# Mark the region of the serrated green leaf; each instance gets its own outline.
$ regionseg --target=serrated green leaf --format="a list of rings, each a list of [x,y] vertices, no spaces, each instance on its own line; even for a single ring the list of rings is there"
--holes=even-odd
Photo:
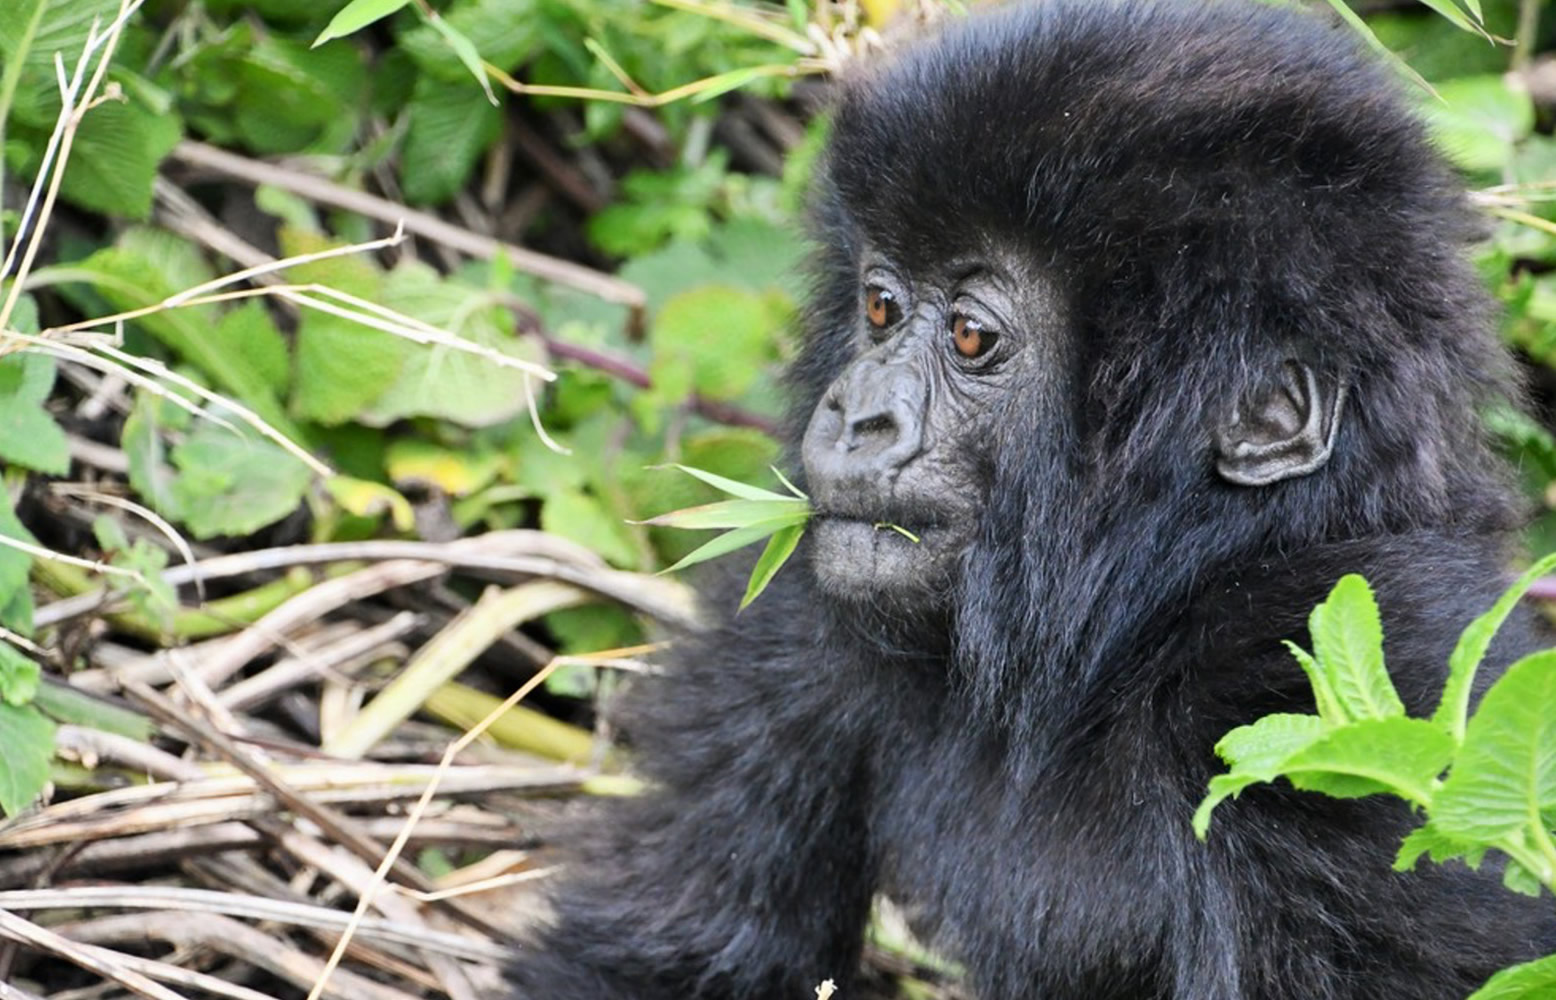
[[[443,20],[466,38],[479,39],[479,54],[483,61],[509,72],[530,59],[539,51],[537,25],[544,23],[548,17],[537,12],[534,0],[458,0],[440,11]],[[443,81],[464,83],[467,91],[469,70],[436,29],[423,21],[398,36],[399,47],[408,53],[422,73]]]
[[[44,406],[54,382],[56,367],[54,360],[46,355],[22,352],[0,358],[0,460],[49,474],[62,475],[68,472],[70,461],[68,441],[63,431]]]
[[[1285,761],[1323,736],[1329,727],[1320,718],[1310,715],[1281,713],[1265,716],[1251,724],[1239,727],[1226,734],[1215,746],[1216,754],[1238,771],[1269,775],[1262,780],[1272,780]]]
[[[10,609],[11,603],[28,594],[28,580],[32,557],[26,553],[9,546],[0,544],[0,608]],[[37,545],[37,539],[22,525],[13,512],[8,491],[0,488],[0,535],[31,545]]]
[[[1227,735],[1234,742],[1227,752],[1243,754],[1229,773],[1211,780],[1210,793],[1197,810],[1194,821],[1196,832],[1203,838],[1212,809],[1225,798],[1254,783],[1286,777],[1294,786],[1339,797],[1355,797],[1387,791],[1422,806],[1432,799],[1433,783],[1452,757],[1452,740],[1427,721],[1402,717],[1363,720],[1336,727],[1326,727],[1314,738],[1310,738],[1321,720],[1303,716],[1279,715],[1268,717]],[[1282,759],[1280,754],[1286,746],[1296,748]]]
[[[394,13],[410,4],[413,0],[353,0],[336,14],[312,44],[316,47],[336,38],[351,34]]]
[[[1336,583],[1326,600],[1315,608],[1308,620],[1316,658],[1345,717],[1351,720],[1395,718],[1404,715],[1404,707],[1384,666],[1381,624],[1377,606],[1369,586],[1361,576],[1349,574]]]
[[[16,816],[42,793],[48,779],[48,769],[54,748],[54,724],[32,706],[17,706],[0,702],[0,746],[6,749],[0,756],[0,810],[7,816]]]
[[[808,502],[800,499],[742,500],[723,501],[665,513],[638,523],[692,530],[730,528],[737,528],[787,517],[794,518],[795,523],[803,523],[810,515]]]
[[[307,466],[275,445],[258,437],[241,435],[211,422],[202,422],[173,450],[172,459],[180,474],[171,487],[190,533],[199,539],[247,534],[273,523],[293,512],[300,504],[312,475]]]
[[[1529,654],[1510,667],[1488,690],[1468,724],[1464,740],[1452,769],[1432,802],[1432,822],[1447,835],[1476,842],[1491,842],[1522,830],[1539,812],[1556,808],[1556,649]]]
[[[512,418],[526,411],[526,391],[540,392],[543,386],[532,376],[466,351],[435,345],[410,345],[397,378],[377,395],[358,415],[360,422],[380,427],[401,419],[422,416],[443,418],[468,427],[486,427]],[[516,358],[541,363],[543,349],[533,337],[518,337],[512,312],[494,305],[472,306],[473,290],[457,282],[444,279],[424,265],[407,262],[386,276],[381,303],[476,345]]]
[[[779,531],[796,526],[791,518],[782,518],[767,522],[761,522],[725,532],[699,547],[666,569],[660,572],[669,573],[719,557],[761,540]]]
[[[301,42],[272,33],[258,33],[249,49],[231,64],[234,77],[233,102],[228,114],[242,141],[256,152],[272,154],[309,150],[332,152],[345,150],[356,136],[362,94],[367,80],[362,54],[355,46],[332,46],[313,50]]]
[[[61,195],[76,205],[97,212],[142,220],[150,215],[153,184],[161,163],[182,137],[182,124],[176,114],[155,112],[134,101],[103,103],[88,113],[83,120],[62,179]]]
[[[175,522],[183,521],[183,508],[173,489],[177,474],[167,461],[167,450],[162,435],[164,419],[175,413],[175,428],[180,429],[187,424],[187,414],[148,392],[138,392],[121,432],[121,448],[127,457],[129,481],[141,500],[161,515]]]
[[[1556,956],[1549,956],[1537,960],[1510,967],[1495,974],[1480,988],[1466,1000],[1547,1000],[1556,995]]]
[[[105,25],[116,15],[119,0],[7,0],[0,4],[0,63],[8,80],[14,71],[19,83],[13,107],[16,119],[34,126],[47,127],[52,125],[60,107],[60,99],[53,62],[56,53],[64,56],[69,66],[83,47],[94,20]]]
[[[1435,864],[1466,856],[1475,846],[1444,834],[1429,821],[1407,835],[1402,842],[1393,865],[1394,871],[1409,871],[1414,869],[1420,857],[1426,854]]]
[[[1540,897],[1543,885],[1539,877],[1514,859],[1508,858],[1502,873],[1503,886],[1510,891],[1530,897]]]
[[[754,567],[748,582],[748,587],[738,607],[742,610],[755,600],[768,586],[776,574],[792,555],[806,527],[802,522],[779,530],[773,534]]]
[[[1459,742],[1463,742],[1470,698],[1476,673],[1496,633],[1534,582],[1556,568],[1556,552],[1539,560],[1499,597],[1490,610],[1479,616],[1463,631],[1449,659],[1449,676],[1445,683],[1442,697],[1431,719]]]
[[[1442,732],[1424,720],[1401,717],[1363,720],[1330,730],[1323,737],[1293,755],[1280,768],[1297,786],[1339,797],[1357,797],[1385,790],[1420,806],[1432,800],[1433,784],[1452,758],[1452,742]]]
[[[16,707],[30,703],[36,695],[39,687],[41,672],[37,663],[6,641],[0,639],[0,701]]]
[[[260,302],[252,301],[226,313],[208,334],[213,344],[238,359],[267,385],[278,396],[284,394],[290,381],[290,360],[287,343],[264,306]]]
[[[415,204],[439,204],[454,196],[464,185],[483,155],[501,131],[502,114],[499,108],[481,100],[466,82],[450,83],[423,76],[418,82],[407,111],[409,122],[402,151],[399,172],[406,200]]]

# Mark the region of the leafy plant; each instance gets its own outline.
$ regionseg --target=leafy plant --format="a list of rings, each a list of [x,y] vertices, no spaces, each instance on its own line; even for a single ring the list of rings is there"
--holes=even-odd
[[[786,495],[741,483],[707,471],[683,465],[672,465],[678,469],[735,498],[663,514],[640,523],[693,530],[726,529],[724,533],[694,550],[666,570],[670,572],[724,555],[766,538],[768,542],[752,571],[739,608],[744,609],[763,591],[796,548],[811,514],[809,499],[775,468],[774,472],[791,495]]]
[[[1228,733],[1215,747],[1230,771],[1214,778],[1192,822],[1203,840],[1216,805],[1251,785],[1286,778],[1294,787],[1342,798],[1392,793],[1424,813],[1426,821],[1403,840],[1395,864],[1396,870],[1411,870],[1423,854],[1440,863],[1455,858],[1477,868],[1492,849],[1505,854],[1504,884],[1511,890],[1538,896],[1541,887],[1556,890],[1556,650],[1538,651],[1517,661],[1490,687],[1473,713],[1469,710],[1475,675],[1496,632],[1534,580],[1556,568],[1555,553],[1537,562],[1483,614],[1465,629],[1451,655],[1442,698],[1430,718],[1409,717],[1385,668],[1379,612],[1368,583],[1358,575],[1345,575],[1308,619],[1313,651],[1287,644],[1311,682],[1318,714],[1272,714]],[[1539,1000],[1556,991],[1556,955],[1498,972],[1470,1000]]]

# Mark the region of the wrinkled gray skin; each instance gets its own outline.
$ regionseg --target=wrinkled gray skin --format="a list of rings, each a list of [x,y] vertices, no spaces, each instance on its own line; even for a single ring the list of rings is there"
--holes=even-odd
[[[1075,343],[1061,281],[1012,252],[991,250],[935,261],[912,272],[878,249],[864,253],[856,325],[857,356],[824,395],[808,424],[801,450],[813,505],[813,563],[820,583],[832,597],[892,601],[903,607],[944,605],[961,555],[972,541],[988,494],[989,466],[1009,421],[1008,400],[1055,410],[1040,415],[1036,426],[1055,426],[1062,387],[1058,375]],[[1233,485],[1260,486],[1313,473],[1327,462],[1338,427],[1343,389],[1323,386],[1308,365],[1292,357],[1267,374],[1259,388],[1229,413],[1212,416],[1215,468]],[[995,343],[973,359],[957,352],[952,331],[958,316],[976,322]],[[894,306],[891,321],[879,327],[869,322],[866,304],[872,289],[888,294]]]

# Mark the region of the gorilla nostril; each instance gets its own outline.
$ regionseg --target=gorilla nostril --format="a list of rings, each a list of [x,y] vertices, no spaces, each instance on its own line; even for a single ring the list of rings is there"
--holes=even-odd
[[[896,429],[896,423],[889,415],[879,414],[853,422],[851,429],[855,437],[883,436],[894,433]]]

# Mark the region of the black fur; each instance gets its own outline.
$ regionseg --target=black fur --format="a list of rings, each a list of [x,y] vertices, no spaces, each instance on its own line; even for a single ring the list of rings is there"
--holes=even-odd
[[[1015,245],[1060,281],[1069,318],[1058,415],[1020,392],[1004,397],[977,528],[947,602],[936,607],[824,598],[803,558],[741,616],[715,597],[719,624],[683,644],[665,677],[638,685],[623,717],[652,794],[612,803],[577,833],[577,855],[556,891],[556,918],[513,975],[534,1000],[804,1000],[821,980],[851,981],[871,895],[882,890],[906,901],[940,949],[964,963],[979,997],[1069,1000],[1457,1000],[1501,966],[1556,950],[1554,908],[1502,890],[1496,872],[1426,864],[1405,876],[1389,865],[1412,816],[1393,800],[1337,801],[1270,785],[1219,808],[1208,844],[1194,840],[1188,821],[1217,765],[1210,748],[1230,728],[1275,710],[1312,711],[1305,679],[1279,640],[1306,642],[1305,615],[1342,573],[1363,572],[1380,595],[1390,669],[1413,712],[1431,708],[1456,633],[1498,593],[1520,507],[1478,421],[1477,408],[1518,394],[1464,249],[1477,228],[1456,183],[1352,35],[1288,10],[1248,3],[1048,1],[973,19],[844,87],[816,198],[817,286],[807,348],[792,373],[794,443],[824,392],[859,351],[860,249],[867,240],[913,262],[988,244]],[[1265,371],[1293,352],[1347,390],[1334,457],[1316,473],[1254,489],[1222,482],[1211,459],[1212,422]],[[1528,621],[1515,622],[1492,652],[1499,665],[1535,644]]]

